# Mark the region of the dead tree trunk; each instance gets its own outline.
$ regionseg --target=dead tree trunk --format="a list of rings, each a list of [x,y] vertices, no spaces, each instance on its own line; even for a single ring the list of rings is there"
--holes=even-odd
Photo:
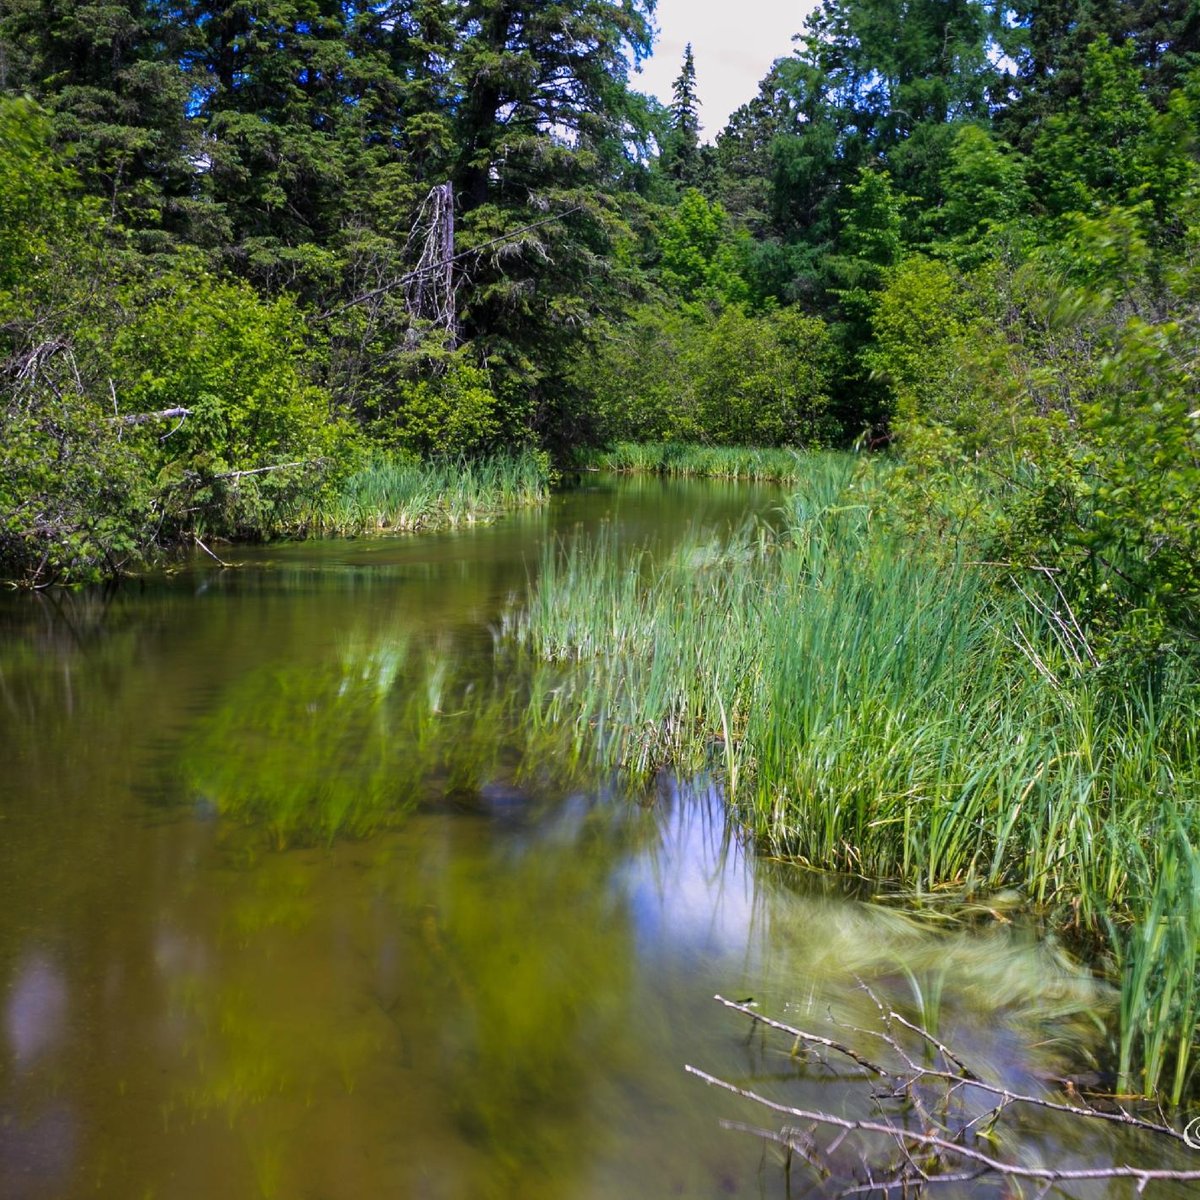
[[[451,349],[457,345],[458,337],[454,267],[455,249],[454,193],[452,184],[447,182],[432,189],[421,205],[405,247],[406,262],[416,257],[415,267],[406,275],[405,300],[411,324],[407,339],[410,348],[416,347],[429,330],[442,330],[444,344]]]

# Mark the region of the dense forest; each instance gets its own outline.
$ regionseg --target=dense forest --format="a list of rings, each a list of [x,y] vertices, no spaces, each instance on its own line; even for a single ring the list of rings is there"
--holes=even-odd
[[[971,537],[993,558],[1051,565],[1069,574],[1082,608],[1114,628],[1135,612],[1142,640],[1194,629],[1200,546],[1194,511],[1200,448],[1195,380],[1200,289],[1200,7],[1191,0],[910,0],[825,0],[713,144],[700,144],[700,100],[690,46],[668,106],[638,94],[635,65],[652,47],[653,0],[447,0],[198,2],[7,0],[0,6],[0,573],[33,584],[109,576],[184,535],[255,536],[313,528],[325,498],[369,455],[468,456],[525,447],[562,460],[614,440],[901,449],[891,508],[938,537]]]

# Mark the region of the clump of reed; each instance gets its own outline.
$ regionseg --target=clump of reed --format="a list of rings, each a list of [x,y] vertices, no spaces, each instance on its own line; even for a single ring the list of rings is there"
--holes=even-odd
[[[549,498],[550,470],[546,456],[530,451],[478,459],[421,460],[408,455],[377,452],[344,481],[337,495],[325,504],[313,523],[324,532],[345,535],[379,532],[412,532],[487,522],[508,511],[544,504]]]
[[[585,664],[546,695],[540,721],[563,721],[597,760],[632,771],[719,769],[733,809],[766,850],[816,866],[886,882],[915,899],[951,895],[976,901],[1013,889],[1060,928],[1109,955],[1124,988],[1116,1055],[1122,1085],[1180,1100],[1191,1080],[1197,1012],[1197,947],[1200,943],[1200,817],[1193,812],[1200,776],[1200,672],[1182,655],[1160,664],[1152,679],[1118,678],[1099,668],[1069,607],[1050,585],[1001,586],[977,563],[916,552],[877,526],[845,460],[828,459],[800,483],[783,536],[756,529],[720,544],[699,539],[659,562],[610,540],[548,554],[528,608],[510,620],[509,635],[538,659]]]
[[[786,448],[725,447],[669,442],[665,443],[619,443],[610,449],[591,452],[584,457],[581,465],[610,471],[751,480],[759,482],[794,483],[806,477],[812,468],[811,460],[826,459],[830,455]]]

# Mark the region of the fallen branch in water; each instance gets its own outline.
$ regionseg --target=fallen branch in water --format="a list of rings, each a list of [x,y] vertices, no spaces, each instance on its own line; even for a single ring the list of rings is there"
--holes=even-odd
[[[883,1030],[852,1030],[882,1042],[900,1058],[901,1068],[884,1066],[846,1044],[767,1017],[744,1004],[716,996],[717,1002],[750,1018],[756,1024],[793,1037],[792,1057],[804,1050],[840,1055],[887,1086],[873,1095],[879,1109],[878,1119],[853,1119],[826,1112],[784,1104],[688,1065],[685,1070],[708,1084],[733,1093],[787,1119],[778,1129],[767,1129],[733,1121],[722,1121],[722,1127],[751,1134],[784,1148],[787,1173],[798,1156],[824,1180],[845,1180],[838,1196],[899,1193],[917,1196],[928,1185],[971,1181],[988,1175],[1043,1184],[1043,1194],[1060,1183],[1126,1179],[1134,1182],[1139,1196],[1151,1182],[1200,1182],[1200,1171],[1125,1165],[1067,1169],[1027,1165],[1002,1158],[971,1143],[986,1129],[989,1142],[999,1117],[1010,1107],[1027,1104],[1073,1118],[1104,1121],[1191,1146],[1184,1134],[1166,1124],[1145,1120],[1124,1110],[1106,1111],[1017,1092],[983,1079],[932,1034],[886,1006],[864,985],[880,1012]],[[852,1178],[844,1161],[839,1167],[835,1154],[851,1134],[865,1135],[858,1166]],[[914,1034],[926,1050],[934,1051],[941,1065],[918,1062],[897,1033],[898,1025]],[[907,1128],[899,1116],[889,1116],[880,1101],[901,1101],[908,1115],[919,1118],[916,1128]],[[981,1093],[992,1101],[971,1116],[965,1105]],[[822,1148],[816,1135],[821,1128],[834,1131],[833,1139]],[[950,1123],[951,1100],[959,1101],[961,1121]],[[941,1089],[935,1097],[930,1094],[931,1083]]]
[[[193,539],[196,545],[205,553],[220,565],[223,569],[229,569],[232,565],[222,559],[213,552],[197,535],[193,534]]]

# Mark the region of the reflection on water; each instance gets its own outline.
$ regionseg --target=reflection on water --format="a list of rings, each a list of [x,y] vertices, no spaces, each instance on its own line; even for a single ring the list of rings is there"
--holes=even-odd
[[[29,1069],[45,1051],[51,1049],[61,1036],[66,1004],[66,990],[61,975],[43,954],[35,952],[18,971],[15,982],[10,985],[5,1022],[14,1065],[18,1072]]]
[[[647,480],[588,488],[500,526],[429,538],[246,550],[239,572],[194,571],[110,595],[6,599],[0,607],[0,873],[6,910],[0,937],[0,1197],[546,1197],[784,1195],[784,1177],[751,1140],[719,1128],[730,1104],[683,1074],[685,1061],[798,1101],[852,1109],[862,1094],[769,1046],[710,1000],[718,990],[813,1028],[871,1018],[859,976],[1004,1078],[1030,1083],[1095,1047],[1099,987],[1031,936],[1008,926],[939,936],[779,865],[756,862],[729,832],[715,785],[661,778],[653,794],[629,798],[557,757],[552,730],[532,735],[516,722],[530,682],[494,662],[490,629],[510,595],[521,593],[548,537],[588,536],[607,521],[632,540],[680,538],[693,521],[724,525],[776,503],[772,491]],[[1045,1121],[1029,1130],[1027,1154],[1107,1157],[1124,1152],[1108,1133],[1068,1134]]]

